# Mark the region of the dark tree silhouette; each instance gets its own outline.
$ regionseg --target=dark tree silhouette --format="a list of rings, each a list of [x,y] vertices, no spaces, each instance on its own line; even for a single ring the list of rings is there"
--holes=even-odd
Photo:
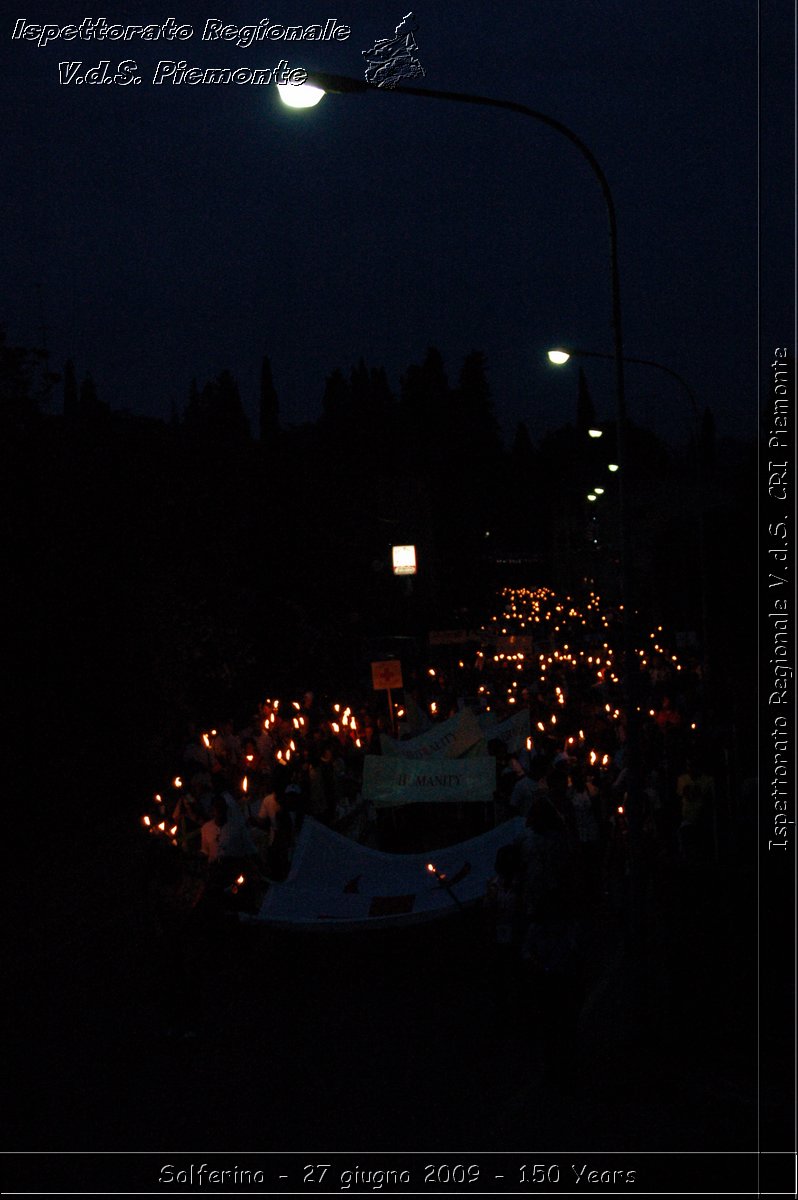
[[[268,356],[264,355],[261,365],[259,400],[259,440],[270,448],[273,448],[279,433],[279,411],[278,398],[273,382],[271,366]]]
[[[450,391],[442,357],[437,348],[429,347],[421,365],[411,365],[402,377],[400,383],[400,413],[405,449],[405,461],[415,474],[425,475],[430,472],[436,459],[441,453],[441,442],[452,415]]]
[[[73,422],[76,418],[79,406],[78,395],[78,388],[74,361],[70,359],[65,363],[63,381],[63,412],[64,418],[67,423]]]
[[[108,418],[110,414],[110,408],[107,403],[99,398],[94,381],[90,374],[87,374],[80,386],[78,405],[78,413],[80,422],[85,425],[93,425]]]
[[[249,428],[236,382],[228,370],[224,370],[215,378],[206,383],[200,393],[196,388],[196,383],[192,380],[192,389],[185,415],[185,425],[188,432],[199,440],[209,444],[228,445],[249,439]]]
[[[17,433],[28,431],[48,405],[52,386],[58,377],[47,370],[47,357],[44,351],[9,345],[5,330],[0,326],[0,400],[6,429]]]

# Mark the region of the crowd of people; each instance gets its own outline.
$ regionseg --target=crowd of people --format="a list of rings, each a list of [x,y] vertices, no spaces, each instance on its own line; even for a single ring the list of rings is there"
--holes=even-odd
[[[294,841],[306,814],[362,840],[375,837],[374,816],[360,797],[364,756],[380,753],[383,733],[409,739],[467,707],[500,720],[509,715],[528,712],[528,735],[519,744],[486,737],[482,750],[496,761],[496,790],[489,818],[492,824],[518,813],[526,818],[545,801],[552,806],[575,848],[587,887],[594,893],[623,869],[628,822],[625,802],[633,767],[636,780],[634,807],[639,836],[635,841],[651,855],[688,863],[707,861],[717,850],[716,791],[703,729],[701,667],[664,649],[661,629],[650,635],[651,645],[638,652],[636,732],[637,764],[627,762],[629,723],[611,642],[619,615],[590,604],[583,610],[557,603],[553,593],[511,593],[500,619],[502,631],[459,658],[451,647],[438,648],[436,663],[417,673],[391,711],[382,692],[371,692],[346,705],[307,691],[298,699],[266,699],[238,729],[231,717],[212,729],[190,728],[169,789],[155,797],[156,809],[144,818],[145,825],[229,875],[245,861],[257,863],[267,879],[286,878]],[[525,629],[542,614],[556,614],[539,632],[514,635],[508,624]]]
[[[306,691],[298,698],[267,698],[238,728],[230,717],[217,727],[189,729],[169,787],[156,796],[143,822],[202,882],[205,896],[228,897],[245,884],[261,889],[287,877],[296,840],[307,815],[369,845],[394,849],[380,840],[396,823],[380,825],[361,791],[364,759],[382,753],[382,738],[411,739],[469,707],[484,721],[485,740],[470,751],[494,757],[496,791],[486,805],[447,805],[446,840],[456,842],[478,831],[469,820],[478,808],[484,828],[521,816],[525,829],[500,850],[484,902],[503,999],[510,1000],[521,989],[534,996],[553,1035],[547,1040],[560,1070],[567,1029],[581,1003],[580,974],[585,931],[597,910],[615,915],[625,938],[635,937],[631,914],[657,875],[706,867],[718,857],[718,790],[712,768],[712,743],[702,726],[704,701],[700,664],[666,650],[660,628],[637,655],[634,734],[612,644],[619,616],[590,604],[585,611],[559,604],[551,593],[511,593],[497,626],[479,645],[434,647],[434,663],[414,673],[391,708],[383,692],[364,692],[346,704]],[[401,810],[419,841],[406,849],[428,848],[430,812]],[[511,738],[490,736],[508,716],[521,713]],[[547,613],[556,615],[530,634],[528,617]],[[523,599],[528,621],[518,621]]]

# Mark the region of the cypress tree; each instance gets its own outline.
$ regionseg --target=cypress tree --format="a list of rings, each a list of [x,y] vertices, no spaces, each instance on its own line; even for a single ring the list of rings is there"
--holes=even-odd
[[[261,365],[259,403],[259,438],[261,442],[272,445],[279,433],[279,409],[277,393],[274,387],[270,362],[268,356],[264,355]]]

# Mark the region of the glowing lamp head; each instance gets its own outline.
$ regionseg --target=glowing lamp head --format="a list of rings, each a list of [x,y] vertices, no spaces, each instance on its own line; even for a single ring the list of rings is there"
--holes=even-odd
[[[326,93],[323,89],[311,84],[278,84],[277,88],[280,98],[285,105],[292,108],[301,109],[315,107]]]
[[[591,502],[595,502],[598,498],[596,494],[590,492],[587,496],[587,500]]]
[[[608,466],[608,470],[612,473],[616,473],[619,469],[619,465],[611,462]]]
[[[595,428],[589,428],[588,432],[589,437],[596,439],[603,437],[603,431],[599,429]]]
[[[560,349],[552,349],[547,352],[547,356],[550,362],[554,365],[563,365],[568,362],[571,356],[570,353]]]
[[[236,883],[240,886],[244,884],[245,882],[245,878],[243,875],[239,875],[236,880]]]

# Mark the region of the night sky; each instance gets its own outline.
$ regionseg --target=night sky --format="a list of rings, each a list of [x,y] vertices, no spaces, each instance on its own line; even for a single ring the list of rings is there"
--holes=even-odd
[[[316,419],[327,374],[358,361],[385,366],[391,383],[432,344],[439,346],[452,379],[469,350],[484,350],[498,416],[506,433],[525,419],[534,437],[573,416],[577,373],[546,366],[544,350],[556,341],[611,352],[608,242],[604,207],[596,182],[576,150],[555,132],[514,114],[380,92],[360,97],[330,96],[310,112],[288,112],[272,87],[151,84],[159,59],[185,59],[190,66],[272,67],[284,56],[292,66],[363,77],[363,50],[390,34],[408,8],[384,2],[255,6],[226,0],[220,5],[102,6],[49,5],[15,11],[3,23],[4,133],[3,267],[7,285],[1,318],[12,342],[40,346],[43,331],[56,368],[71,356],[112,408],[163,417],[186,403],[190,381],[232,370],[254,425],[260,358],[270,355],[284,424]],[[682,374],[715,415],[720,434],[755,434],[757,382],[765,361],[757,342],[757,239],[764,235],[763,343],[789,337],[781,318],[784,272],[773,256],[789,207],[790,6],[763,4],[762,55],[757,54],[757,5],[750,0],[537,0],[535,4],[416,4],[421,85],[517,100],[570,125],[591,147],[611,182],[618,214],[626,354],[658,360]],[[15,19],[66,24],[101,15],[123,24],[174,19],[194,25],[187,42],[11,41]],[[206,19],[241,25],[261,20],[305,25],[335,17],[353,30],[347,41],[236,44],[200,40]],[[688,411],[677,386],[655,372],[629,368],[629,413],[663,433],[686,436]],[[144,82],[139,86],[58,85],[58,62],[69,59],[89,65],[135,58]],[[612,364],[587,366],[598,413],[612,415]],[[770,181],[764,234],[757,209],[757,152]],[[762,137],[758,136],[758,67],[763,90]]]

